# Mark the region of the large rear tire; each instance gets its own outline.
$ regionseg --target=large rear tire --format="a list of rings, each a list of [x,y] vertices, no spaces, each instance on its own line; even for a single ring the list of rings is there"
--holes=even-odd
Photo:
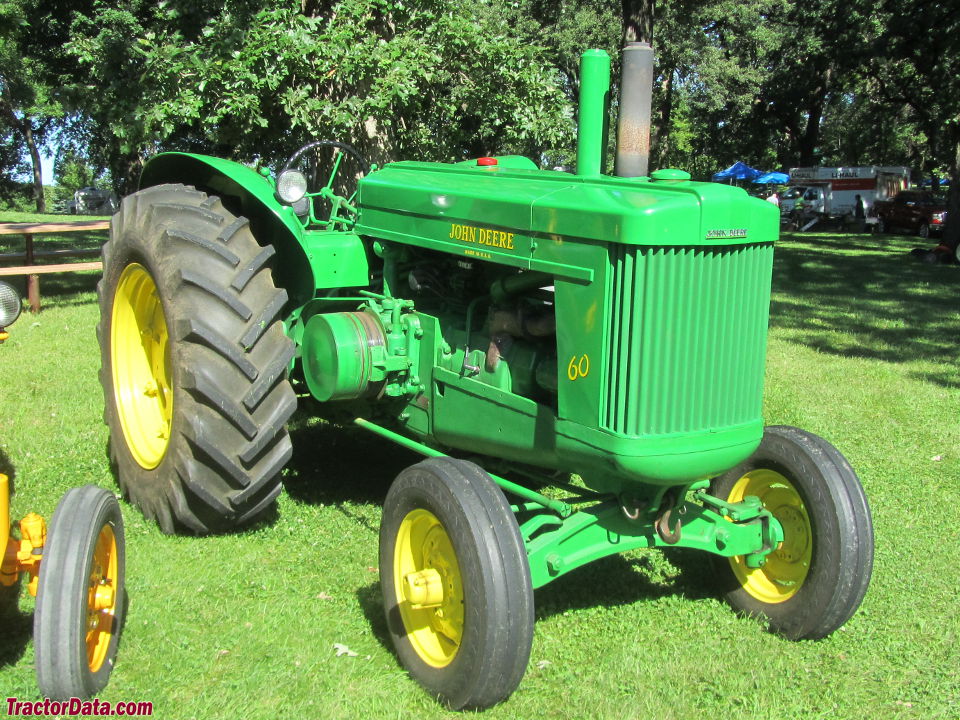
[[[226,211],[219,199],[180,185],[163,185],[146,189],[126,198],[113,221],[110,240],[103,247],[104,273],[98,289],[101,315],[98,334],[101,350],[101,381],[105,398],[105,421],[110,430],[109,453],[123,493],[168,534],[182,528],[197,533],[225,531],[250,522],[272,506],[281,489],[280,472],[292,454],[286,424],[295,408],[295,396],[286,374],[294,349],[284,332],[279,315],[287,299],[286,291],[275,287],[268,264],[275,250],[258,245],[245,220]]]

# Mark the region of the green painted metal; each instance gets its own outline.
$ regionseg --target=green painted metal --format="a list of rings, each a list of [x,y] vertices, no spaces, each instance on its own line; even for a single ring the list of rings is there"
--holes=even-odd
[[[695,549],[726,557],[742,555],[762,561],[783,538],[782,526],[770,513],[747,502],[742,513],[744,519],[738,522],[727,519],[710,509],[693,503],[684,503],[679,541],[670,544],[660,537],[648,521],[636,522],[626,518],[617,502],[606,502],[581,510],[563,519],[541,513],[519,514],[521,534],[526,543],[533,587],[538,588],[577,568],[600,558],[639,548],[666,547]]]
[[[357,230],[394,249],[386,265],[401,264],[405,247],[427,248],[468,260],[482,259],[502,268],[503,278],[493,283],[481,309],[485,317],[489,306],[510,295],[509,286],[551,284],[556,315],[556,410],[515,392],[519,368],[482,369],[489,336],[469,337],[447,318],[438,318],[451,352],[438,354],[435,368],[423,376],[433,378],[431,435],[453,447],[580,473],[592,487],[611,492],[627,483],[678,484],[721,473],[749,456],[762,438],[762,388],[772,248],[780,220],[773,207],[728,186],[690,182],[682,172],[654,173],[657,179],[581,178],[557,172],[408,162],[391,164],[361,181]],[[513,267],[536,272],[517,275]]]
[[[605,157],[607,146],[608,116],[611,60],[606,51],[593,49],[584,52],[581,56],[577,159],[577,176],[600,176],[605,170]]]
[[[495,483],[506,491],[551,511],[562,518],[572,516],[573,508],[567,503],[549,498],[518,484],[488,472]],[[420,453],[429,457],[448,457],[446,453],[416,442],[406,437],[363,418],[357,418],[353,421],[358,426],[388,439],[397,444]]]
[[[185,183],[220,198],[229,210],[248,219],[255,236],[261,244],[271,244],[277,251],[274,274],[278,283],[288,291],[292,306],[303,305],[314,295],[316,288],[358,287],[367,285],[369,272],[363,242],[357,234],[348,232],[314,232],[305,230],[291,207],[280,202],[275,196],[275,188],[271,179],[251,168],[226,159],[187,153],[163,153],[152,158],[145,167],[140,180],[141,188],[167,183]]]
[[[383,366],[386,359],[382,328],[374,315],[361,312],[321,313],[313,316],[306,325],[302,347],[304,375],[311,393],[320,401],[355,399],[377,389],[386,376]]]

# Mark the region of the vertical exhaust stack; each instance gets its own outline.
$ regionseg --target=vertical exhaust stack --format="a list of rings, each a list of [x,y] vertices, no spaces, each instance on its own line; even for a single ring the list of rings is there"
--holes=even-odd
[[[591,49],[581,54],[577,157],[576,175],[597,176],[603,174],[606,154],[611,59],[605,50]]]
[[[647,176],[648,171],[650,147],[651,109],[654,63],[654,54],[651,44],[644,42],[630,42],[623,50],[615,174],[621,177]]]

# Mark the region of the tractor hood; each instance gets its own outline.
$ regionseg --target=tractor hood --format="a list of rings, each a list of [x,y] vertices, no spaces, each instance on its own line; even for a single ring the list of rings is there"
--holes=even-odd
[[[509,157],[490,165],[491,157],[456,165],[405,161],[389,164],[364,178],[360,183],[358,233],[526,268],[590,279],[577,271],[576,250],[569,243],[613,243],[648,246],[715,246],[773,242],[778,234],[779,213],[771,204],[751,197],[738,188],[711,183],[690,182],[688,173],[676,170],[657,170],[650,178],[584,177],[563,172],[539,170],[527,159]]]

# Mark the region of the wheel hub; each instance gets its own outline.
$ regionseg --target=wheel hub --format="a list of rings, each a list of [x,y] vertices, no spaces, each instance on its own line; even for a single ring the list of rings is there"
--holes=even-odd
[[[738,480],[730,492],[728,502],[741,502],[746,496],[757,496],[782,526],[784,539],[761,567],[752,568],[747,565],[743,556],[729,558],[734,573],[745,590],[756,599],[768,603],[778,603],[788,601],[800,590],[809,571],[812,554],[812,533],[809,517],[801,497],[789,479],[774,470],[762,468],[751,471]]]
[[[440,668],[450,664],[456,655],[463,637],[464,612],[462,580],[456,554],[449,537],[440,520],[428,510],[416,509],[407,514],[401,523],[398,531],[394,556],[394,585],[400,597],[399,610],[409,642],[420,658],[431,667]]]
[[[443,590],[443,581],[439,572],[431,567],[421,571],[407,574],[404,579],[403,591],[405,600],[410,603],[411,607],[418,608],[439,607],[443,602],[444,597]]]

